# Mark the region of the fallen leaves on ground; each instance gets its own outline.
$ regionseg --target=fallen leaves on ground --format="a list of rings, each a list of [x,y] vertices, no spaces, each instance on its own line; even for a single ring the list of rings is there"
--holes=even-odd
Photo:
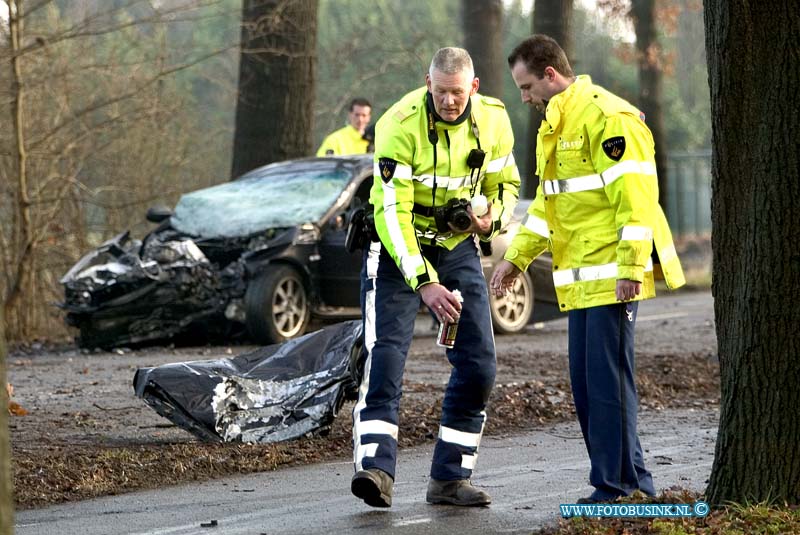
[[[167,443],[154,441],[135,445],[98,443],[88,439],[76,443],[45,432],[38,443],[18,443],[12,439],[14,467],[15,499],[18,508],[22,509],[192,481],[201,481],[230,475],[273,470],[283,466],[298,465],[351,457],[351,402],[344,405],[330,428],[315,436],[277,444],[203,443],[187,435],[186,441]],[[573,408],[567,370],[554,359],[539,380],[496,384],[487,409],[486,434],[497,436],[574,418]],[[650,355],[639,359],[637,372],[642,406],[654,409],[717,405],[719,397],[718,365],[702,355]],[[406,381],[401,403],[399,446],[404,448],[432,442],[438,434],[442,395],[446,385]],[[74,420],[72,425],[89,430],[108,423],[89,420],[81,413],[61,415]]]
[[[8,414],[15,416],[24,416],[28,414],[28,411],[18,403],[12,400],[11,399],[13,395],[13,387],[10,383],[6,383],[6,391],[5,395],[6,397]]]

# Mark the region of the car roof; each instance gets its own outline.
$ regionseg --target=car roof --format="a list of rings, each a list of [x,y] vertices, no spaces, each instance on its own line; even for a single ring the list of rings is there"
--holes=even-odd
[[[357,169],[357,174],[367,169],[372,169],[374,154],[370,153],[363,154],[315,157],[317,156],[290,159],[271,163],[253,169],[248,171],[237,178],[238,179],[248,175],[258,173],[260,170],[277,166],[293,165],[299,163],[318,161],[332,160],[351,165]]]

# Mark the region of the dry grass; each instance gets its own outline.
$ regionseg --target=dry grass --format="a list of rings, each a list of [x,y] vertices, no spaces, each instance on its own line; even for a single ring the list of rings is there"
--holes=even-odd
[[[14,446],[16,502],[20,509],[156,487],[182,482],[207,480],[227,475],[267,471],[283,466],[304,464],[348,457],[351,453],[351,434],[349,413],[353,405],[344,406],[327,435],[274,444],[207,443],[197,442],[111,447],[54,443],[44,448]],[[493,397],[486,434],[495,434],[528,427],[534,422],[543,423],[570,418],[571,404],[564,394],[558,402],[552,402],[552,390],[540,384],[523,383],[518,385],[496,387]],[[406,392],[416,394],[405,399],[401,413],[400,447],[410,447],[433,441],[438,430],[441,407],[440,387],[418,383],[407,385]]]
[[[277,444],[253,445],[236,443],[210,444],[197,441],[168,443],[155,441],[136,445],[111,445],[84,440],[79,443],[58,438],[57,433],[34,444],[13,442],[13,456],[17,507],[23,509],[193,481],[201,481],[229,475],[275,470],[279,467],[348,458],[351,454],[351,404],[346,404],[325,436],[315,436]],[[574,419],[574,414],[566,370],[558,369],[556,374],[542,376],[542,380],[496,385],[488,409],[486,435],[499,435],[529,429],[538,425]],[[637,372],[642,406],[653,409],[704,406],[712,406],[718,403],[718,374],[716,364],[692,354],[652,356],[640,360]],[[404,448],[432,442],[438,432],[442,385],[406,382],[400,417],[401,426],[399,447]],[[693,371],[691,378],[682,372],[691,364]]]

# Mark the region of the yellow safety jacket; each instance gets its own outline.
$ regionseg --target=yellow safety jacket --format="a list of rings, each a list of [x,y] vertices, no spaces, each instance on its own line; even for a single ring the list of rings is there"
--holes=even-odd
[[[326,137],[316,153],[316,156],[337,155],[363,154],[367,152],[369,141],[364,139],[362,134],[355,128],[349,124],[346,126],[333,132]]]
[[[655,297],[654,271],[663,276],[669,288],[674,289],[683,285],[685,281],[664,213],[659,205],[653,139],[641,113],[627,102],[591,82],[589,76],[580,76],[568,88],[551,99],[538,133],[537,154],[537,173],[541,179],[536,196],[520,229],[504,257],[523,270],[546,248],[553,254],[553,278],[561,311],[618,303],[615,295],[616,281],[620,278],[642,282],[642,290],[637,300]],[[660,263],[654,266],[653,243]]]
[[[476,94],[471,97],[469,117],[458,125],[435,120],[435,115],[428,114],[427,89],[423,87],[406,95],[386,112],[376,124],[375,154],[375,175],[370,198],[374,210],[376,229],[384,246],[398,265],[410,287],[415,289],[424,284],[439,281],[437,273],[421,252],[420,245],[436,245],[450,250],[466,239],[472,239],[472,234],[443,231],[436,226],[433,206],[442,207],[451,199],[471,199],[472,195],[483,194],[492,204],[493,228],[491,234],[479,238],[488,242],[510,220],[517,201],[520,179],[513,155],[513,134],[505,106],[497,99]],[[469,152],[479,148],[487,153],[479,170],[471,170],[467,163]],[[432,140],[429,125],[435,130],[435,146]],[[434,174],[434,153],[436,157],[436,169]]]

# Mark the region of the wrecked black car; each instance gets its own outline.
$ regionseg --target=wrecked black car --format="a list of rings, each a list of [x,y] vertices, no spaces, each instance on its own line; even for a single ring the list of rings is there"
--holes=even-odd
[[[283,162],[258,168],[233,181],[182,195],[173,212],[148,211],[148,220],[162,222],[139,242],[125,231],[80,259],[62,278],[67,323],[79,329],[78,344],[83,347],[105,347],[135,344],[195,332],[209,338],[229,337],[246,330],[252,340],[265,344],[280,342],[304,334],[312,314],[322,317],[359,317],[360,253],[349,253],[344,249],[346,213],[368,199],[373,167],[371,155],[349,158],[315,158]]]
[[[65,293],[66,322],[80,330],[76,340],[81,347],[114,347],[175,338],[210,341],[244,336],[260,344],[277,343],[303,335],[312,319],[348,319],[360,317],[359,299],[361,251],[350,253],[345,247],[348,215],[368,201],[373,174],[372,154],[344,157],[311,158],[281,162],[258,168],[230,182],[184,194],[173,211],[149,209],[147,219],[160,224],[141,240],[133,239],[128,232],[121,233],[81,258],[61,279]],[[548,256],[538,259],[506,298],[491,297],[493,323],[499,333],[521,332],[529,321],[549,317],[556,308]],[[494,240],[493,255],[481,258],[488,278],[519,225],[529,201],[520,201],[509,229]]]

